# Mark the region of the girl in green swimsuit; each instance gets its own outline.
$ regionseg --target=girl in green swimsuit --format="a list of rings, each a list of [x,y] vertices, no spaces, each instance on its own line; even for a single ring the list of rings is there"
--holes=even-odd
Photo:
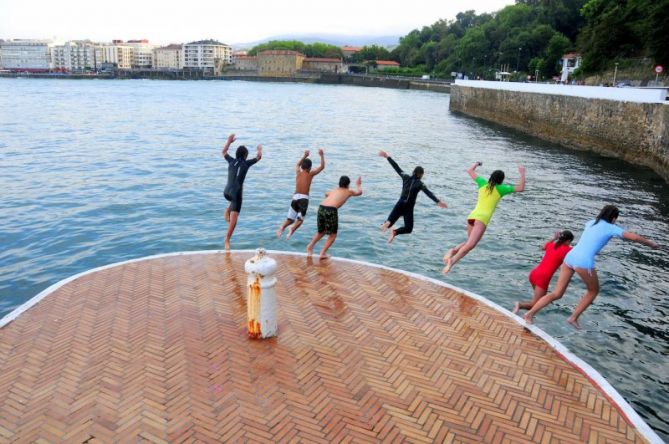
[[[444,257],[444,262],[446,265],[443,270],[444,275],[448,273],[454,265],[476,246],[482,237],[500,199],[507,194],[524,191],[525,187],[525,169],[522,165],[518,167],[520,179],[517,185],[503,184],[505,175],[503,171],[497,170],[492,173],[488,181],[476,174],[476,168],[481,165],[481,162],[477,162],[470,167],[467,171],[470,176],[476,183],[478,187],[478,201],[475,208],[468,217],[468,223],[467,227],[468,237],[467,241],[455,247],[448,250]]]

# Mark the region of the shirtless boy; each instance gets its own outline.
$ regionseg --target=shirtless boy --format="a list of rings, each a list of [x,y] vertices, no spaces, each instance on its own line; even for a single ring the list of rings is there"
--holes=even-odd
[[[286,220],[276,232],[277,237],[280,238],[283,232],[288,226],[292,225],[287,234],[285,239],[289,239],[302,224],[307,211],[310,188],[314,176],[318,175],[325,168],[324,151],[319,148],[318,153],[320,157],[320,166],[312,170],[312,161],[308,158],[310,153],[307,149],[297,163],[296,168],[296,182],[295,191],[288,211],[288,215]]]
[[[316,233],[307,247],[307,254],[312,256],[314,247],[327,233],[328,237],[320,254],[320,259],[324,259],[328,257],[326,253],[337,237],[338,227],[338,208],[344,205],[351,196],[358,196],[362,195],[361,178],[357,178],[355,191],[349,190],[350,180],[348,176],[341,176],[339,183],[339,187],[330,191],[325,194],[326,198],[321,203],[318,210],[317,219],[317,226],[318,232]]]

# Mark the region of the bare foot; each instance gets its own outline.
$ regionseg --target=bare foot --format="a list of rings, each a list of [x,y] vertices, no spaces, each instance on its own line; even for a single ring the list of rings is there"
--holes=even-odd
[[[577,320],[573,320],[571,317],[567,319],[567,323],[568,323],[575,328],[575,329],[580,330],[581,328]]]
[[[512,311],[513,314],[517,314],[520,309],[520,303],[518,302],[516,302]]]
[[[276,236],[277,238],[281,238],[282,232],[283,234],[284,229],[285,228],[281,227],[276,231]]]
[[[523,318],[527,324],[532,324],[533,318],[533,314],[532,316],[529,312],[524,315]]]
[[[380,228],[382,232],[386,232],[390,225],[391,224],[387,221],[381,225]]]
[[[330,256],[324,253],[321,253],[319,257],[320,260],[325,260],[330,258]]]
[[[230,209],[229,207],[225,209],[224,216],[225,221],[229,223],[230,221]]]
[[[224,243],[225,249],[227,251],[231,250],[230,249],[230,240],[228,239],[226,239]]]
[[[309,244],[307,247],[306,252],[307,250],[307,255],[310,256],[313,254],[313,245]]]
[[[286,236],[286,240],[290,239],[294,233],[296,231],[291,227],[288,231],[288,232]]]
[[[444,263],[447,264],[448,264],[453,255],[454,248],[450,248],[446,253],[443,258]]]
[[[447,260],[445,256],[444,262],[445,260],[446,266],[443,268],[442,273],[444,274],[448,274],[451,269],[452,265],[450,257]]]
[[[396,235],[396,231],[395,230],[391,230],[391,233],[388,239],[388,244],[392,243]]]

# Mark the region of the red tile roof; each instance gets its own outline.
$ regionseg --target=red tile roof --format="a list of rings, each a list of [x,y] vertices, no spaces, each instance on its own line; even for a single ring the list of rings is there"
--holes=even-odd
[[[388,66],[400,66],[400,64],[398,62],[389,60],[377,60],[376,63],[377,65]]]
[[[362,48],[360,47],[348,46],[344,46],[340,48],[343,50],[341,51],[352,51],[357,52],[362,50]]]
[[[578,53],[572,52],[571,53],[567,53],[562,56],[563,60],[565,58],[574,58],[582,56]]]

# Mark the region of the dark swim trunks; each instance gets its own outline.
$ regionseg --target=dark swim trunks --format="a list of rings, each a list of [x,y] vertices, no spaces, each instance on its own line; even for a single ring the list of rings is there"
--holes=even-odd
[[[326,206],[320,205],[318,210],[317,217],[317,228],[319,233],[324,233],[329,235],[337,233],[338,229],[338,212],[337,208],[333,207]]]

